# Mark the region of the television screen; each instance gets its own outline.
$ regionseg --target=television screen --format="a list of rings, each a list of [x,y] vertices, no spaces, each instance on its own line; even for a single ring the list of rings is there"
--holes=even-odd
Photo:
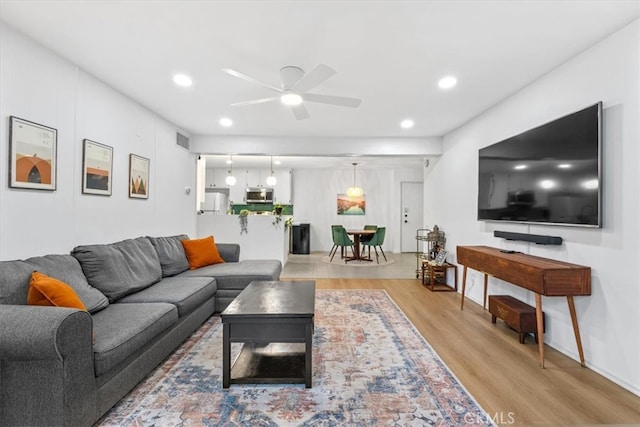
[[[503,221],[601,227],[601,188],[602,180],[601,169],[602,159],[601,154],[602,102],[586,108],[479,150],[478,213],[478,220]]]

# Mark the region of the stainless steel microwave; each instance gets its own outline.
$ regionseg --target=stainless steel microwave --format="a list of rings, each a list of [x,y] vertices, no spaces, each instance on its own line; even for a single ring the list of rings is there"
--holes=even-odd
[[[259,203],[266,204],[273,203],[273,189],[269,188],[246,188],[246,203],[250,204],[251,203]]]

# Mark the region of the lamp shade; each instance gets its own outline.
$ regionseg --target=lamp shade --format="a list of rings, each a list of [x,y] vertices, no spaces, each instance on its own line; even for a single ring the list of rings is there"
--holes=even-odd
[[[346,192],[347,196],[352,198],[361,197],[363,194],[363,190],[361,187],[353,186],[348,188]]]

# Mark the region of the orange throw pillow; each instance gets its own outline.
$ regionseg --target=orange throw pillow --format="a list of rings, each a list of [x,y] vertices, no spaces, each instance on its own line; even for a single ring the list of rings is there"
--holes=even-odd
[[[61,281],[38,272],[33,272],[28,293],[27,303],[30,305],[49,306],[72,308],[80,309],[86,311],[86,307],[71,286]]]
[[[201,239],[182,240],[181,242],[184,248],[185,253],[189,263],[190,269],[195,269],[209,265],[226,262],[220,255],[215,243],[213,236],[209,236],[209,237]]]

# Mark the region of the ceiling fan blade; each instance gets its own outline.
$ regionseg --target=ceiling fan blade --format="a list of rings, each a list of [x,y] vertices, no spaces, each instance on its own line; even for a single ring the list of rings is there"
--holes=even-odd
[[[302,120],[306,119],[310,117],[308,112],[305,107],[302,103],[301,104],[293,106],[291,106],[291,109],[297,120]]]
[[[258,84],[262,86],[277,92],[281,93],[283,91],[277,87],[261,81],[232,69],[227,68],[223,68],[222,71],[233,76],[244,80],[253,83]]]
[[[259,99],[237,102],[236,103],[232,103],[231,106],[243,106],[259,104],[273,101],[278,100],[280,99],[280,95],[275,97],[263,98]]]
[[[328,95],[306,93],[301,95],[305,101],[329,104],[338,106],[356,108],[361,104],[361,100],[356,98]]]
[[[300,79],[290,90],[294,91],[298,93],[303,93],[319,85],[328,79],[336,73],[336,71],[329,67],[323,64],[320,64]]]

